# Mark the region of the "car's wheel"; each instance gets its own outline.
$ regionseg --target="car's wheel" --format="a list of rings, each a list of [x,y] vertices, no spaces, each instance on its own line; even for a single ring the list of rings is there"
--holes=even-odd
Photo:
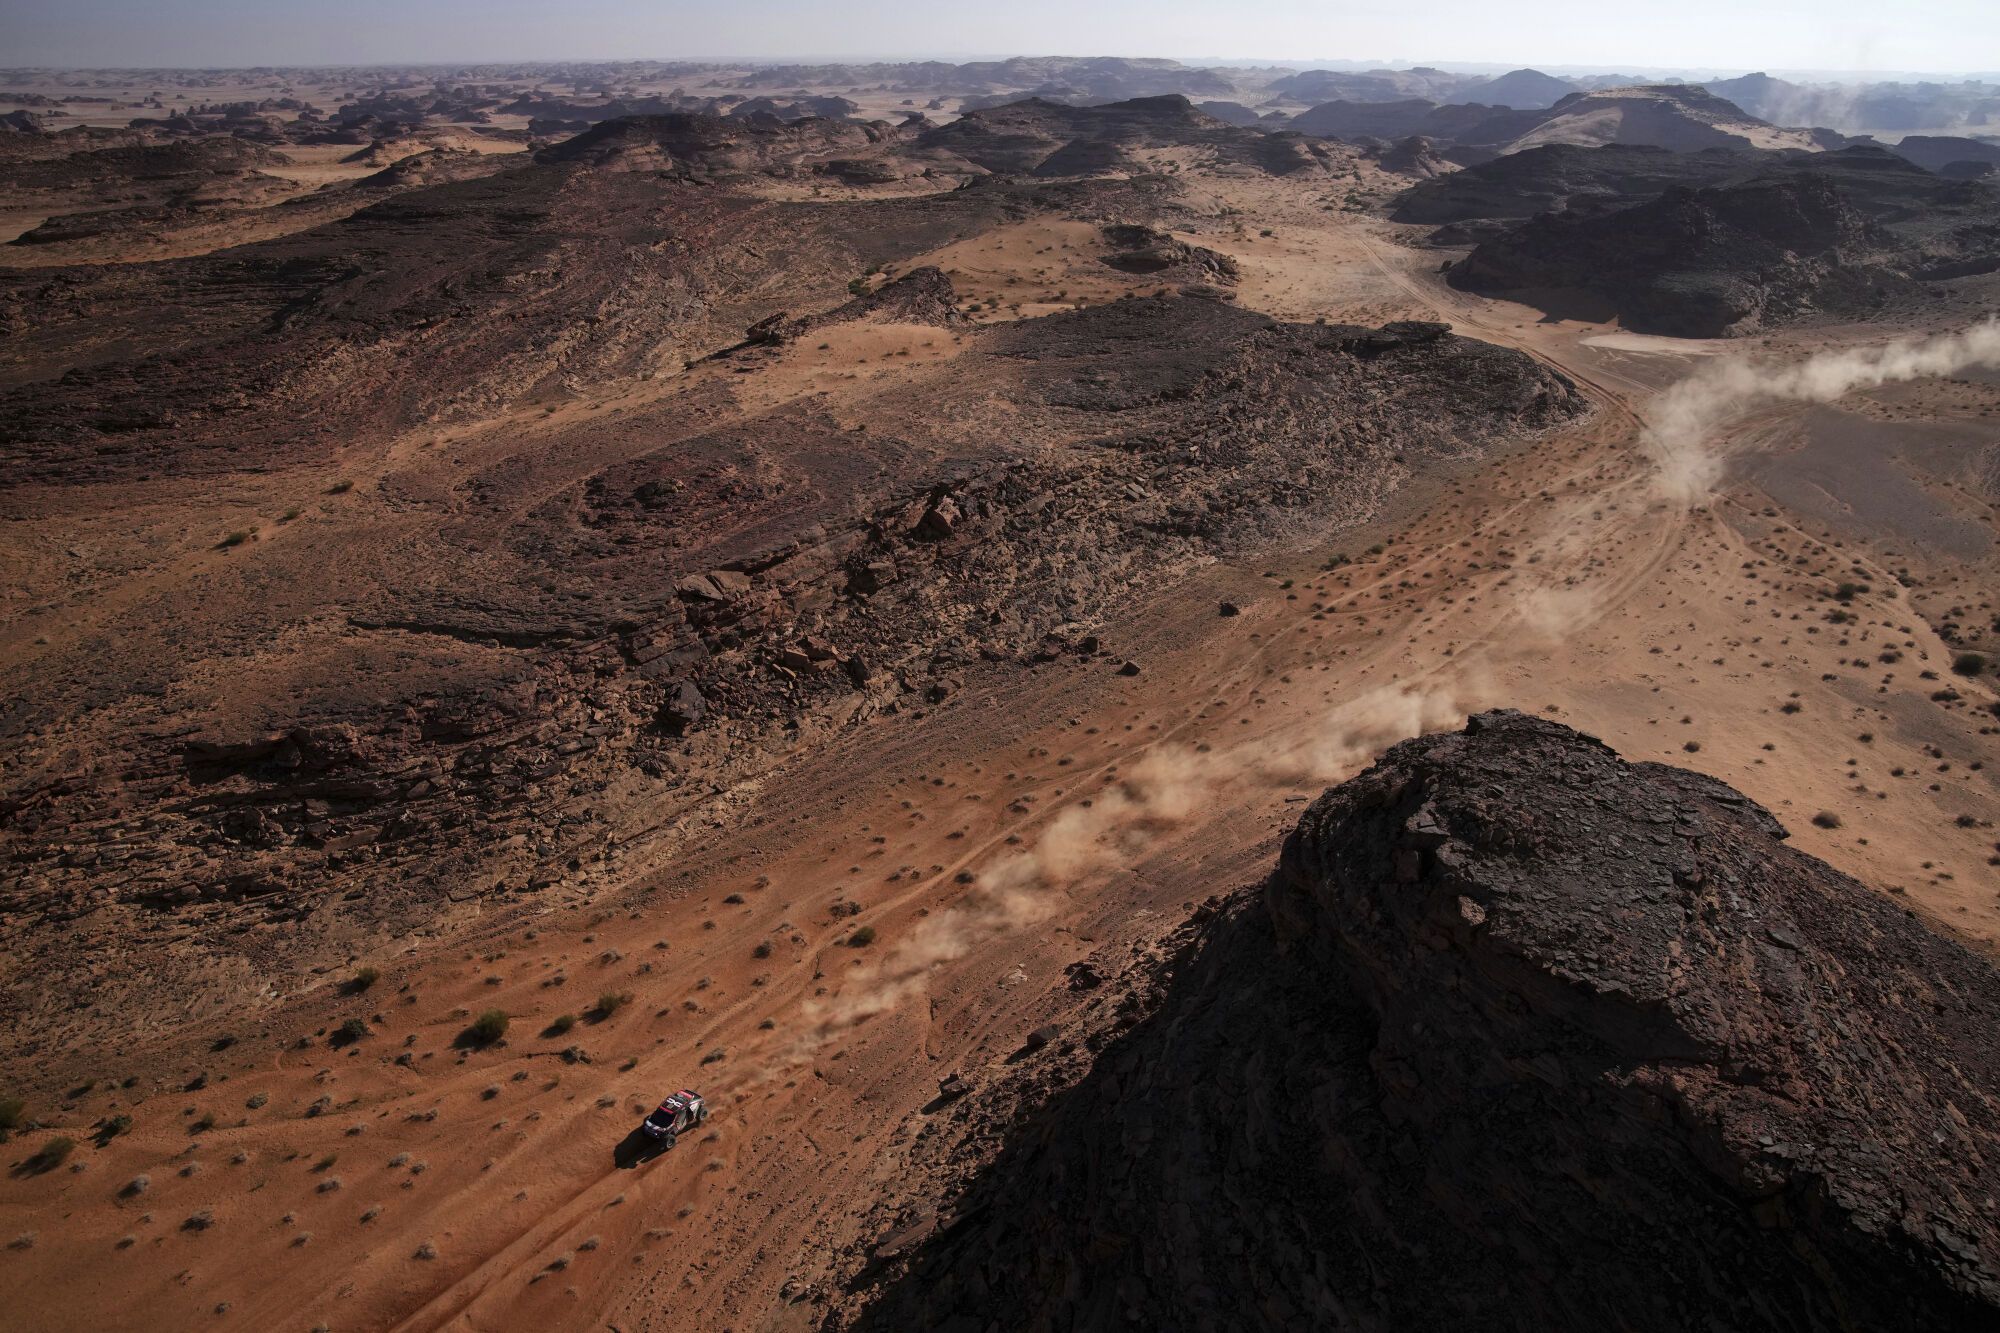
[[[661,1137],[662,1151],[671,1150],[676,1144],[677,1136],[670,1132]]]

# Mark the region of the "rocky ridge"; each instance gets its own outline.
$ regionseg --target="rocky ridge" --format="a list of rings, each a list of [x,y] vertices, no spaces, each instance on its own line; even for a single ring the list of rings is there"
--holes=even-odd
[[[1921,284],[2000,271],[2000,189],[1978,181],[1946,181],[1879,147],[1859,146],[1732,172],[1733,157],[1701,154],[1675,168],[1722,175],[1716,185],[1677,185],[1634,205],[1596,190],[1645,190],[1655,176],[1601,175],[1560,212],[1547,212],[1486,238],[1449,274],[1452,285],[1489,294],[1587,292],[1639,331],[1712,338],[1810,318],[1858,317],[1924,300]],[[1477,197],[1483,192],[1454,185],[1465,172],[1410,192],[1450,212]],[[1530,178],[1509,174],[1509,181],[1533,192]],[[1492,185],[1497,165],[1483,172]]]
[[[1548,1327],[1968,1330],[1990,1326],[2000,1308],[2000,1219],[1989,1183],[2000,1135],[2000,1052],[1986,1019],[2000,999],[1995,967],[1862,885],[1787,847],[1778,821],[1721,782],[1660,764],[1628,764],[1600,743],[1555,723],[1503,711],[1473,717],[1464,732],[1409,740],[1311,806],[1287,842],[1271,883],[1202,905],[1163,955],[1072,967],[1070,1012],[1005,1081],[932,1113],[902,1174],[921,1183],[877,1207],[872,1235],[821,1290],[828,1329],[1020,1327]]]

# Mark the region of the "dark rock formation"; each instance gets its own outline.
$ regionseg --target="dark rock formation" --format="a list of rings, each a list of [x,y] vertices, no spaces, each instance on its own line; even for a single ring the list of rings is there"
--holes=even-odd
[[[944,1111],[945,1131],[923,1135],[911,1172],[970,1173],[946,1202],[890,1198],[878,1214],[889,1243],[859,1262],[830,1328],[1597,1329],[1975,1330],[2000,1322],[2000,1223],[1990,1179],[2000,1147],[2000,972],[1901,908],[1785,844],[1771,815],[1714,779],[1656,764],[1627,764],[1600,743],[1554,723],[1503,711],[1394,747],[1373,768],[1322,797],[1299,822],[1270,885],[1198,909],[1170,959],[1088,993],[1082,1028],[1015,1076],[1011,1093],[983,1088]]]
[[[880,144],[897,133],[885,124],[811,118],[784,120],[769,114],[727,117],[694,113],[672,113],[607,120],[539,155],[547,163],[579,163],[603,169],[660,172],[695,178],[748,174],[782,174],[830,156]]]
[[[1518,110],[1479,104],[1442,104],[1417,98],[1386,102],[1333,101],[1316,106],[1291,118],[1290,128],[1305,133],[1349,139],[1364,138],[1395,140],[1417,135],[1439,142],[1479,145],[1498,145],[1525,133],[1545,119],[1546,112]]]
[[[1942,173],[1949,166],[1963,162],[1984,163],[2000,167],[2000,143],[1959,136],[1934,136],[1913,135],[1903,137],[1894,147],[1895,153],[1929,170]]]
[[[1436,152],[1432,143],[1421,136],[1409,136],[1383,149],[1378,155],[1378,161],[1384,170],[1421,179],[1435,178],[1455,172],[1455,165]]]
[[[1543,214],[1479,245],[1449,276],[1454,286],[1489,293],[1521,293],[1545,303],[1566,293],[1586,293],[1640,331],[1711,337],[1815,317],[1857,318],[1918,295],[1914,280],[1958,277],[2000,269],[2000,189],[1971,181],[1946,181],[1875,145],[1787,159],[1710,188],[1674,187],[1647,202],[1627,207],[1578,200],[1563,212]],[[1728,159],[1703,154],[1700,165],[1726,166]],[[1497,163],[1484,170],[1488,181],[1497,178]]]
[[[1688,154],[1648,145],[1579,145],[1553,144],[1506,155],[1416,184],[1398,197],[1391,215],[1394,221],[1438,225],[1482,219],[1522,219],[1576,205],[1643,201],[1676,186],[1706,186],[1751,173],[1775,160],[1778,155],[1750,149],[1714,148]]]
[[[1304,170],[1324,170],[1343,155],[1338,147],[1296,135],[1278,135],[1227,123],[1197,109],[1182,95],[1134,99],[1102,106],[1078,107],[1036,98],[970,113],[918,136],[918,149],[960,161],[982,171],[1007,174],[1070,175],[1139,168],[1131,153],[1143,148],[1202,147],[1212,150],[1218,159],[1281,175]]]
[[[1112,224],[1103,228],[1103,235],[1113,251],[1104,262],[1128,273],[1158,275],[1178,282],[1235,284],[1240,278],[1239,266],[1231,256],[1181,241],[1168,234],[1137,224]]]
[[[1575,209],[1541,216],[1501,237],[1483,243],[1449,274],[1452,285],[1477,292],[1589,293],[1602,298],[1634,330],[1706,338],[1820,311],[1863,313],[1873,308],[1874,282],[1844,265],[1885,241],[1824,177],[1794,177],[1698,191],[1678,186],[1650,203],[1603,213]]]

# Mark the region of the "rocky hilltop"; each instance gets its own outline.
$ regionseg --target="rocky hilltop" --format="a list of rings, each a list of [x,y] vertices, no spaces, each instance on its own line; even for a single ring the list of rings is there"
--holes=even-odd
[[[1143,149],[1192,148],[1209,150],[1219,162],[1244,165],[1276,175],[1328,167],[1345,159],[1349,151],[1300,134],[1267,132],[1228,123],[1197,109],[1184,95],[1137,98],[1104,106],[1076,107],[1036,98],[968,114],[951,123],[923,132],[918,147],[962,159],[983,171],[1051,176],[1140,169],[1132,154]]]
[[[1602,743],[1555,723],[1502,711],[1400,745],[1307,810],[1268,885],[1198,909],[1172,955],[1110,984],[1091,974],[1085,1017],[1005,1091],[966,1100],[918,1148],[918,1164],[959,1180],[945,1204],[898,1198],[880,1209],[882,1236],[827,1321],[833,1328],[1040,1327],[1975,1330],[2000,1320],[2000,1221],[1988,1176],[2000,1144],[2000,1049],[1989,1023],[2000,996],[1994,967],[1864,886],[1789,848],[1775,818],[1719,781],[1668,766],[1626,763]]]
[[[1551,144],[1496,158],[1418,183],[1397,198],[1391,216],[1394,221],[1435,225],[1494,219],[1521,219],[1575,205],[1652,198],[1677,185],[1713,185],[1730,176],[1752,172],[1778,155],[1746,149],[1711,148],[1695,152],[1679,152],[1651,145],[1616,144],[1593,146]]]
[[[1522,293],[1542,301],[1584,293],[1637,330],[1710,338],[1815,317],[1852,318],[1926,300],[1920,283],[1988,273],[2000,267],[2000,189],[1976,181],[1947,181],[1880,147],[1863,146],[1787,159],[1698,188],[1679,184],[1644,202],[1622,206],[1615,196],[1577,193],[1563,211],[1541,214],[1481,243],[1449,276],[1453,285],[1485,293]],[[1440,181],[1413,190],[1423,207],[1497,207],[1510,184],[1531,195],[1539,189],[1528,173],[1501,171],[1497,162],[1480,184],[1458,189]],[[1590,189],[1643,189],[1645,176],[1618,178],[1612,162]],[[1736,157],[1701,153],[1679,167],[1728,173]]]
[[[841,151],[866,150],[893,134],[886,125],[811,117],[787,121],[771,115],[736,118],[689,112],[630,116],[600,122],[579,135],[542,152],[542,162],[575,163],[618,170],[660,172],[699,178],[725,174],[766,173],[799,166]]]

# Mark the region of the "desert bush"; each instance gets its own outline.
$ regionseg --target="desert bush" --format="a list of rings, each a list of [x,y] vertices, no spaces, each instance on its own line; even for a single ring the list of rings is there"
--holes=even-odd
[[[68,1159],[75,1147],[74,1140],[66,1136],[57,1135],[47,1140],[32,1154],[21,1163],[18,1172],[25,1175],[37,1175],[56,1169]]]
[[[489,1045],[501,1039],[508,1029],[509,1017],[503,1010],[490,1009],[480,1013],[461,1034],[459,1041],[461,1045],[480,1046]]]
[[[631,1001],[633,997],[629,992],[616,992],[608,991],[600,994],[592,1008],[591,1015],[597,1022],[607,1019]]]
[[[1827,811],[1820,811],[1813,816],[1811,821],[1815,826],[1825,829],[1837,829],[1842,827],[1843,822],[1837,814]]]
[[[359,1018],[350,1018],[342,1023],[328,1040],[329,1044],[337,1047],[351,1045],[370,1035],[370,1030],[366,1022]]]
[[[864,925],[852,933],[845,942],[848,947],[857,948],[866,947],[874,942],[877,937],[877,933],[873,926]]]
[[[380,970],[372,966],[363,966],[355,972],[347,984],[347,989],[352,993],[363,993],[370,988],[379,980]]]
[[[1984,671],[1987,665],[1987,660],[1982,654],[1974,652],[1964,652],[1955,656],[1952,663],[1952,670],[1959,675],[1969,677],[1978,675]]]

